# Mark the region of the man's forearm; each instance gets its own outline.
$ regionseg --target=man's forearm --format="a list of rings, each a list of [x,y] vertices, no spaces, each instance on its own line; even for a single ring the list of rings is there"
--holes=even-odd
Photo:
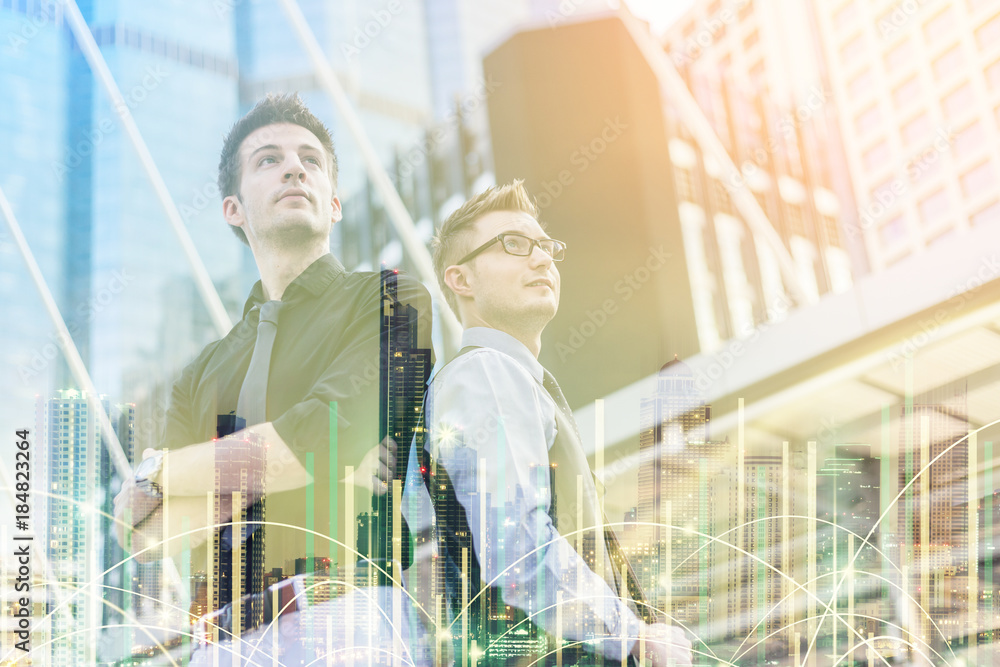
[[[222,487],[217,490],[221,493],[231,493],[239,490],[240,471],[264,473],[264,491],[270,493],[289,490],[304,486],[312,479],[270,422],[266,422],[244,429],[224,438],[195,444],[167,452],[164,458],[161,485],[165,494],[172,496],[203,496],[207,492],[216,492],[216,469],[220,468]],[[247,456],[248,441],[262,448],[261,456]]]

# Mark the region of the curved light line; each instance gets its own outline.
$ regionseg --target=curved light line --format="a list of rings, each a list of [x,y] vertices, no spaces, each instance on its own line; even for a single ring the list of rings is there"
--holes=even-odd
[[[232,327],[232,323],[207,270],[181,218],[177,208],[138,128],[127,104],[87,24],[74,0],[62,0],[66,10],[67,22],[91,70],[100,81],[134,148],[186,257],[190,265],[196,285],[219,336],[224,337]]]
[[[899,500],[921,475],[942,457],[963,441],[968,439],[970,435],[984,430],[1000,423],[1000,418],[992,422],[970,432],[947,447],[930,461],[909,480],[889,504],[872,527],[866,539],[870,538],[891,509],[897,504]],[[805,661],[812,649],[818,637],[820,624],[813,635],[805,653],[801,667],[805,667]],[[846,570],[844,575],[838,582],[831,595],[836,596],[847,575]],[[858,556],[857,552],[848,564],[848,568],[852,567]]]
[[[926,645],[928,649],[941,659],[945,658],[937,651],[933,647],[928,641],[915,636],[912,631],[902,626],[882,618],[869,616],[865,614],[854,613],[853,617],[873,619],[890,627],[895,628],[920,640],[920,642]],[[788,629],[790,627],[804,621],[812,620],[823,617],[816,615],[798,620],[777,629],[763,638],[766,639]],[[753,628],[737,649],[733,656],[732,660],[737,660],[752,649],[748,649],[742,653],[739,653],[739,649],[743,647],[763,620]],[[886,578],[871,572],[862,570],[856,571],[868,575],[886,582],[891,586],[902,589],[892,581]],[[824,578],[835,576],[838,572],[828,572],[804,583],[808,584]],[[931,617],[931,621],[939,632],[946,643],[948,639]],[[903,593],[907,597],[919,608],[924,611],[916,601],[908,594],[904,590]],[[793,596],[790,594],[782,598],[780,604]],[[851,616],[849,613],[844,616]],[[954,650],[952,654],[954,658]]]
[[[714,536],[705,534],[695,530],[683,527],[676,527],[678,530],[705,538],[725,545],[761,564],[781,577],[791,582],[796,588],[812,598],[829,612],[831,606],[788,575],[782,572],[756,555]],[[506,568],[484,587],[480,591],[456,616],[448,626],[449,630],[472,605],[472,603],[510,569],[535,552],[547,547],[565,536],[595,530],[595,527],[583,528],[557,537],[537,547],[519,558]],[[833,612],[834,617],[861,639],[860,633],[841,617],[839,613]],[[627,522],[632,526],[664,526],[651,522]],[[609,522],[602,525],[607,526],[621,525],[625,522]],[[883,660],[888,666],[888,662]]]

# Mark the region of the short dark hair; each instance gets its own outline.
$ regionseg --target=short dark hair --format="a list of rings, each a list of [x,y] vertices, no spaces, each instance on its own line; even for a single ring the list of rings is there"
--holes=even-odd
[[[523,212],[538,220],[539,210],[523,185],[523,180],[515,180],[510,183],[492,187],[472,197],[449,216],[442,225],[432,244],[432,257],[435,273],[447,302],[456,316],[460,316],[455,295],[445,283],[444,276],[445,270],[461,257],[469,252],[466,234],[478,219],[489,213],[500,211]]]
[[[231,195],[240,196],[239,189],[241,175],[240,148],[246,137],[260,128],[279,123],[289,123],[298,125],[312,132],[319,140],[329,157],[331,183],[335,193],[337,187],[338,167],[337,158],[329,129],[307,108],[297,93],[287,95],[270,93],[234,124],[225,138],[220,158],[218,178],[218,186],[223,199]],[[245,232],[240,227],[232,227],[233,231],[243,243],[248,244]]]

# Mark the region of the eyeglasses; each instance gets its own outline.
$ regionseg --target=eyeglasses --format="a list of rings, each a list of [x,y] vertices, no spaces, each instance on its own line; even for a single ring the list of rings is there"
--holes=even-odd
[[[474,250],[458,261],[456,265],[464,264],[477,256],[499,241],[505,253],[515,256],[530,256],[535,246],[537,246],[555,261],[563,261],[565,257],[566,244],[560,241],[552,239],[533,239],[518,233],[504,232]]]

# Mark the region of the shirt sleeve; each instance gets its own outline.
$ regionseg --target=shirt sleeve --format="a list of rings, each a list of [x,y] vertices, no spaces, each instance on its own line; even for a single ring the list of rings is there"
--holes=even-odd
[[[432,421],[431,448],[439,466],[444,467],[467,518],[483,581],[501,591],[505,603],[520,609],[544,630],[570,640],[594,639],[600,652],[617,660],[634,645],[641,622],[600,576],[590,569],[570,543],[553,526],[549,512],[551,505],[548,447],[555,437],[554,405],[545,397],[539,384],[512,359],[496,351],[480,349],[457,358],[432,384]]]
[[[316,451],[318,443],[329,442],[331,425],[330,402],[337,402],[338,439],[343,445],[341,452],[363,453],[379,442],[380,322],[380,286],[376,276],[361,297],[361,302],[341,332],[331,332],[331,336],[341,336],[346,343],[304,398],[271,422],[277,432],[301,461],[307,453]],[[416,309],[418,318],[418,347],[431,348],[431,301],[427,290],[417,280],[400,274],[397,298]]]
[[[193,421],[196,412],[192,404],[195,386],[207,361],[215,351],[219,343],[215,342],[205,348],[194,361],[184,368],[181,375],[173,385],[167,409],[161,447],[175,449],[200,442],[205,439],[198,431]]]

